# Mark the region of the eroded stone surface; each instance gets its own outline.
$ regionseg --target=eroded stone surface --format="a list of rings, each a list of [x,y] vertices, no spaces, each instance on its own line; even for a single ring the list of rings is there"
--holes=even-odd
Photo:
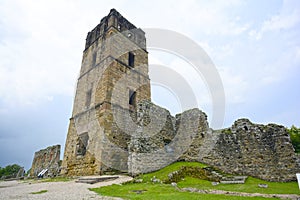
[[[239,119],[233,124],[231,128],[223,130],[219,135],[219,138],[214,147],[212,152],[202,159],[203,161],[219,168],[226,172],[231,173],[254,176],[265,180],[276,181],[286,181],[295,180],[295,175],[299,169],[299,162],[294,152],[294,149],[291,143],[289,135],[285,127],[274,124],[263,125],[251,123],[248,119]]]
[[[55,145],[53,146],[48,147],[45,149],[40,150],[36,152],[35,152],[30,173],[30,175],[35,177],[44,169],[48,169],[46,176],[52,177],[58,175],[60,172],[60,150],[61,146],[59,145]]]

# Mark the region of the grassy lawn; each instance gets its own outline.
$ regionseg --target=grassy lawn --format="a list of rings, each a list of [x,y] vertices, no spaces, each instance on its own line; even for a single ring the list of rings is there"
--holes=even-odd
[[[106,196],[120,197],[125,199],[138,200],[172,200],[176,199],[185,200],[199,200],[197,199],[206,200],[225,200],[223,199],[230,200],[266,200],[271,198],[256,197],[249,197],[229,196],[225,195],[207,194],[201,194],[186,192],[180,192],[170,185],[162,184],[140,183],[120,185],[115,185],[98,188],[89,189],[101,195]],[[137,191],[144,191],[139,194],[137,194]]]
[[[143,183],[135,183],[131,182],[120,185],[115,185],[91,189],[93,191],[101,195],[119,197],[126,199],[131,199],[135,200],[139,199],[144,200],[153,200],[184,199],[193,200],[195,199],[208,200],[212,199],[217,200],[221,199],[238,200],[261,200],[269,199],[271,198],[255,197],[250,197],[232,196],[216,194],[207,194],[193,193],[180,191],[169,184],[152,183],[151,178],[155,177],[163,181],[168,180],[168,174],[178,170],[183,166],[199,167],[203,168],[208,166],[195,162],[178,162],[152,173],[141,175],[135,179],[142,179]],[[221,184],[214,186],[208,181],[190,177],[185,177],[184,180],[177,183],[179,188],[184,188],[188,187],[197,188],[203,190],[218,190],[250,193],[273,194],[300,194],[297,182],[282,183],[274,182],[269,182],[250,177],[249,176],[245,184]],[[267,184],[269,188],[262,188],[258,187],[258,184]],[[276,199],[275,197],[270,199]]]
[[[220,184],[216,186],[212,186],[211,182],[188,177],[187,176],[184,180],[178,183],[178,187],[182,188],[185,187],[192,187],[200,189],[212,189],[216,190],[233,191],[251,193],[273,194],[300,194],[300,190],[299,190],[297,182],[280,183],[276,182],[269,182],[254,178],[250,177],[249,176],[245,184]],[[258,187],[258,184],[267,184],[269,188],[262,188]]]

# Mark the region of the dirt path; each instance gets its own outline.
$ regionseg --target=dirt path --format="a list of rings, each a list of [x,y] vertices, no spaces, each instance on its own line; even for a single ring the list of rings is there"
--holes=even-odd
[[[120,200],[120,198],[104,197],[100,196],[97,194],[89,190],[88,188],[94,188],[109,185],[115,184],[119,184],[130,180],[133,178],[126,176],[119,176],[119,178],[114,180],[96,183],[97,184],[76,183],[75,180],[66,182],[34,182],[14,181],[0,182],[0,200],[41,200],[39,199],[48,200],[68,199],[81,200],[93,199],[96,200]],[[47,190],[47,192],[40,194],[30,194],[33,192],[38,192],[42,190]]]

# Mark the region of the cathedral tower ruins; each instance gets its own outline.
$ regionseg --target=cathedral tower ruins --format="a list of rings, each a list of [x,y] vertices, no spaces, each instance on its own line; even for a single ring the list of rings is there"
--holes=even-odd
[[[126,132],[126,121],[134,120],[134,112],[137,102],[144,100],[150,100],[150,80],[148,74],[148,53],[146,49],[146,43],[145,34],[142,29],[137,28],[122,16],[113,8],[108,15],[102,19],[100,23],[87,35],[85,49],[83,53],[82,63],[79,77],[77,82],[77,86],[72,115],[70,121],[62,166],[62,174],[69,175],[83,175],[98,174],[102,171],[108,171],[114,168],[120,171],[127,171],[127,161],[128,155],[127,150],[130,137]]]
[[[87,35],[80,73],[77,83],[76,93],[65,146],[64,156],[61,168],[61,174],[67,176],[98,175],[107,172],[124,172],[134,175],[158,170],[176,161],[198,161],[215,167],[227,173],[251,176],[272,181],[288,181],[295,180],[295,175],[300,169],[300,162],[294,151],[289,135],[285,127],[274,124],[262,125],[253,123],[247,119],[239,119],[229,128],[221,130],[212,130],[209,126],[206,114],[197,108],[185,111],[174,116],[167,110],[156,105],[151,102],[150,83],[148,72],[148,53],[146,49],[146,43],[145,32],[129,22],[113,8],[108,15]]]

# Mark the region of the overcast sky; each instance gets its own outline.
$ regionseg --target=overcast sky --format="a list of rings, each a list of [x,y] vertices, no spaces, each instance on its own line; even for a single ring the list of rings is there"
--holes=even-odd
[[[89,0],[53,0],[49,1],[13,0],[0,0],[0,166],[17,163],[29,170],[34,152],[51,145],[58,144],[64,145],[71,113],[75,86],[79,71],[87,32],[93,29],[109,12],[111,8],[115,8],[132,23],[141,28],[160,28],[172,30],[182,34],[197,42],[208,54],[217,68],[223,82],[226,99],[226,109],[224,127],[229,127],[238,118],[245,117],[256,123],[277,123],[289,127],[293,125],[300,126],[300,21],[300,1],[262,0],[241,0],[207,1],[192,0],[176,1],[137,1],[121,0],[117,1]],[[180,58],[149,50],[150,63],[158,63],[177,68],[189,67]],[[157,86],[152,86],[153,101],[171,110],[172,114],[176,114],[181,109],[164,99],[173,98],[171,93]],[[207,113],[210,121],[211,104],[207,88],[198,86],[197,96],[199,107]]]

